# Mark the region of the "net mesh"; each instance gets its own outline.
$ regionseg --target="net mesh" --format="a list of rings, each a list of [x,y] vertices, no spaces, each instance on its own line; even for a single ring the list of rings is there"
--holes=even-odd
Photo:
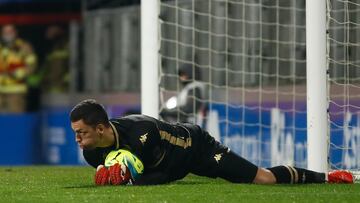
[[[288,164],[303,167],[307,167],[306,92],[306,53],[305,0],[272,1],[268,0],[183,0],[167,1],[161,0],[159,21],[160,27],[160,76],[161,114],[165,120],[194,122],[206,128],[213,136],[232,150],[256,164],[266,167],[271,165]],[[359,121],[357,112],[358,108],[356,104],[359,100],[359,89],[357,83],[359,53],[355,37],[359,36],[358,4],[353,1],[337,1],[328,1],[328,31],[329,93],[330,146],[329,151],[331,168],[357,168],[360,158],[356,153],[360,148],[357,141]],[[191,77],[187,82],[181,82],[180,76],[184,67],[191,67]],[[185,87],[194,82],[202,83],[201,94],[194,90],[199,86]],[[181,102],[181,97],[186,95],[184,89],[188,90],[186,100]],[[165,116],[165,112],[171,112],[172,118]],[[199,105],[207,106],[199,111]]]
[[[360,1],[351,1],[335,0],[327,2],[328,8],[328,34],[327,38],[328,46],[329,82],[330,91],[329,92],[329,109],[330,131],[330,160],[331,168],[336,168],[359,169],[360,165],[360,158],[359,154],[360,146],[360,121],[359,117],[360,103],[360,85],[359,81],[360,69],[360,47],[359,43],[360,37]]]

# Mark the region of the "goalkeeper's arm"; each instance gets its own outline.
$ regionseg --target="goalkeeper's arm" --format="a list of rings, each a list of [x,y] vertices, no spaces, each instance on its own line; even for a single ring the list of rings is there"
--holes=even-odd
[[[152,172],[154,173],[142,174],[136,181],[135,179],[134,185],[154,185],[168,183],[169,181],[168,175],[166,173],[160,172]]]

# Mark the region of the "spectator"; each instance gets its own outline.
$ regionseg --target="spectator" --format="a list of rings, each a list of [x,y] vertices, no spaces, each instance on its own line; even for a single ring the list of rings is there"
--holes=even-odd
[[[180,81],[183,87],[176,97],[171,97],[165,104],[160,113],[161,117],[165,120],[171,122],[177,121],[178,122],[185,122],[194,123],[200,125],[204,124],[204,118],[206,114],[207,110],[207,106],[206,101],[207,97],[205,84],[194,79],[200,76],[197,68],[190,64],[186,64],[181,66],[178,73]]]
[[[61,93],[68,92],[69,88],[69,54],[70,56],[69,48],[69,44],[68,35],[65,30],[65,29],[58,25],[52,25],[47,28],[46,34],[46,38],[50,44],[51,47],[48,55],[46,56],[43,68],[44,74],[43,82],[44,92],[51,93]]]
[[[32,73],[35,69],[37,64],[37,56],[34,54],[32,46],[24,40],[18,37],[17,30],[15,26],[11,24],[7,24],[2,27],[2,33],[0,44],[0,112],[4,113],[13,112],[20,113],[25,111],[26,107],[26,96],[28,89],[26,82],[27,76]]]

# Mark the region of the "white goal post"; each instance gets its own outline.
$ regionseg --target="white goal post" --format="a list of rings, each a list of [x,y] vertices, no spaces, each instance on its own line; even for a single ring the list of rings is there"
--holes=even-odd
[[[307,152],[308,156],[308,168],[312,170],[324,172],[328,170],[328,123],[327,110],[328,106],[327,95],[327,74],[326,51],[326,0],[306,0],[306,57],[307,61],[306,65],[307,75],[307,136],[308,148]]]
[[[159,106],[159,87],[158,80],[159,76],[158,71],[158,66],[159,62],[158,58],[159,44],[159,34],[158,21],[160,0],[142,0],[141,3],[141,113],[147,115],[158,118],[159,114],[158,112]]]

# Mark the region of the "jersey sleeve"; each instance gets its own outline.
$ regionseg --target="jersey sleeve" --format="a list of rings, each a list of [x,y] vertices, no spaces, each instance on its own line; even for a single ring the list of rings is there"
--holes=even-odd
[[[84,158],[88,164],[95,168],[97,168],[98,165],[103,165],[105,161],[102,150],[97,149],[93,149],[95,150],[83,150],[83,154]]]
[[[137,179],[134,183],[134,185],[154,185],[168,183],[169,181],[168,174],[160,172],[154,172],[152,173],[144,174]]]

